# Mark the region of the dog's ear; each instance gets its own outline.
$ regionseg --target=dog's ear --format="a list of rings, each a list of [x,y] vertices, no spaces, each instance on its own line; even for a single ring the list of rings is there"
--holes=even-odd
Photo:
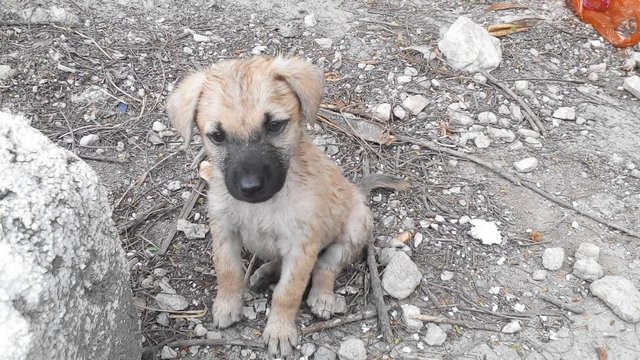
[[[300,58],[284,58],[280,57],[276,59],[274,68],[277,80],[281,80],[286,82],[298,98],[302,108],[303,119],[312,125],[316,123],[316,116],[324,95],[324,78],[323,73],[319,68]]]
[[[174,92],[169,95],[167,99],[166,108],[169,118],[173,126],[184,140],[184,148],[188,147],[191,141],[193,127],[195,122],[195,117],[200,95],[206,79],[205,71],[199,71],[190,74],[178,84]]]

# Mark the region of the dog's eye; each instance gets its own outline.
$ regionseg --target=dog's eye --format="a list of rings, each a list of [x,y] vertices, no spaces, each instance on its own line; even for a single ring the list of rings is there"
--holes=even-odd
[[[288,121],[271,121],[266,125],[267,131],[268,133],[273,134],[279,133],[285,126],[287,122]]]
[[[225,140],[225,136],[224,132],[220,131],[216,131],[212,133],[209,136],[213,142],[217,143],[221,143]]]

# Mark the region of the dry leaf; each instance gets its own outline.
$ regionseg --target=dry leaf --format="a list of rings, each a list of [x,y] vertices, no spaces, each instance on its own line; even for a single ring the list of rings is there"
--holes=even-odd
[[[599,360],[607,360],[608,358],[608,354],[606,349],[602,347],[597,347],[595,348],[598,359]]]
[[[344,113],[344,116],[331,119],[336,121],[336,125],[338,125],[347,131],[356,133],[354,134],[366,141],[372,142],[384,145],[390,145],[395,142],[395,137],[393,136],[381,126],[375,123],[359,119],[350,114]]]
[[[540,242],[542,238],[542,233],[538,231],[533,231],[529,233],[529,240],[533,242]]]
[[[492,4],[486,8],[486,11],[496,11],[514,9],[528,9],[528,5],[524,4],[520,4],[504,2],[500,2]]]

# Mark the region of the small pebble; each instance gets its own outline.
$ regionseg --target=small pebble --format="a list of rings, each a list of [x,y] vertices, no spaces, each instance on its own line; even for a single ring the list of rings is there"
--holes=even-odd
[[[501,331],[504,333],[509,334],[513,334],[521,331],[522,329],[521,325],[519,320],[512,320],[512,321],[503,327]]]
[[[550,248],[545,249],[542,259],[543,261],[543,266],[547,269],[553,271],[559,270],[562,266],[564,259],[565,254],[564,253],[564,249],[560,247]]]
[[[538,270],[534,270],[532,274],[532,279],[536,281],[541,281],[545,279],[546,279],[547,273],[547,271],[545,270],[540,269]]]

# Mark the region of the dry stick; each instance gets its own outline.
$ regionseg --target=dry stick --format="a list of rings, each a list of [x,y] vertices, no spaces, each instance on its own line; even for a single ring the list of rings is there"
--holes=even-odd
[[[543,294],[539,294],[539,297],[543,300],[548,302],[564,310],[572,312],[576,314],[583,314],[585,310],[581,308],[576,306],[564,303],[561,301],[550,296]]]
[[[118,164],[124,164],[128,162],[123,160],[118,159],[114,159],[110,158],[93,156],[89,155],[78,155],[78,157],[83,158],[81,159],[96,161],[113,163]]]
[[[318,322],[312,324],[302,329],[302,334],[305,335],[312,333],[319,332],[329,329],[337,327],[343,325],[368,319],[375,317],[378,311],[372,310],[367,310],[363,312],[358,314],[352,314],[342,318],[337,318],[326,321]]]
[[[199,179],[197,186],[192,191],[189,197],[185,203],[177,219],[176,220],[182,219],[186,219],[190,213],[203,190],[207,182],[203,179]],[[167,236],[162,242],[159,253],[161,254],[165,254],[169,247],[174,237],[177,232],[177,226],[173,226],[171,230]]]
[[[493,327],[479,322],[473,321],[469,321],[454,319],[450,319],[445,317],[439,316],[424,315],[420,314],[421,315],[414,315],[411,319],[427,322],[440,323],[445,324],[456,325],[465,327],[473,329],[484,330],[496,332],[500,332],[500,328]]]
[[[520,104],[525,111],[527,115],[527,119],[534,130],[536,130],[536,128],[544,135],[546,131],[539,118],[525,102],[518,96],[508,87],[502,83],[492,75],[482,69],[481,72],[490,82],[494,84],[500,88]]]
[[[550,194],[535,186],[527,183],[523,183],[516,177],[500,170],[488,163],[474,156],[463,153],[456,150],[441,147],[431,141],[427,140],[404,136],[399,136],[398,140],[402,142],[406,142],[421,146],[437,152],[441,152],[476,163],[518,185],[524,186],[530,190],[535,192],[550,201],[567,209],[569,209],[592,220],[637,238],[640,238],[640,233],[617,224],[601,218],[586,211],[577,208],[565,201],[555,198]]]
[[[117,208],[124,199],[128,192],[132,190],[134,188],[133,187],[141,185],[145,180],[151,171],[158,167],[160,165],[167,160],[172,157],[179,153],[178,151],[175,152],[170,154],[165,157],[159,161],[142,175],[139,180],[134,181],[121,196],[117,202],[115,203],[114,208]]]
[[[383,296],[383,292],[380,279],[373,245],[370,240],[367,244],[367,263],[369,268],[371,285],[374,301],[378,316],[381,332],[385,341],[389,344],[393,344],[393,334],[387,309]]]
[[[181,340],[169,342],[165,344],[160,344],[150,347],[143,348],[143,356],[152,354],[157,349],[167,346],[173,348],[197,346],[223,346],[227,345],[247,347],[258,348],[264,348],[264,344],[256,341],[233,339],[190,339],[186,340]]]

